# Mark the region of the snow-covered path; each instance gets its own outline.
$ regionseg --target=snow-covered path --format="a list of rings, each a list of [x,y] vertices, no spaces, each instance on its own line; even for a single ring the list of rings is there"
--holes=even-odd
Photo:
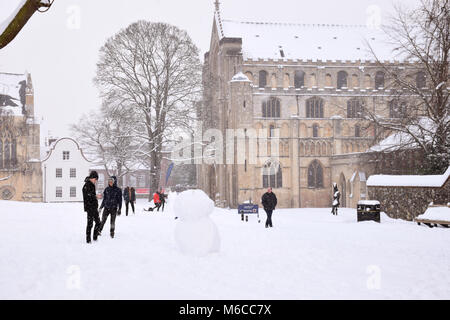
[[[99,242],[86,245],[84,233],[86,221],[81,204],[35,204],[0,201],[0,299],[257,299],[450,299],[450,229],[420,227],[413,223],[392,220],[383,215],[381,225],[372,222],[356,223],[356,210],[342,209],[338,217],[331,216],[330,209],[295,209],[274,211],[274,229],[266,229],[252,216],[247,224],[233,211],[216,209],[212,216],[220,232],[221,252],[201,259],[183,255],[177,249],[174,239],[174,230],[177,222],[170,208],[163,214],[151,214],[142,212],[145,202],[138,202],[136,215],[118,217],[116,223],[116,239],[109,239],[109,219]]]

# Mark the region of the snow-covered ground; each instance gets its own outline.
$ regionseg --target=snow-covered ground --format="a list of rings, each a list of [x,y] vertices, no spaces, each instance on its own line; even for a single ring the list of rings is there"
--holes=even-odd
[[[381,225],[374,222],[356,223],[356,210],[342,209],[337,217],[330,215],[330,209],[296,209],[275,211],[273,217],[274,229],[266,229],[252,216],[247,224],[233,211],[216,208],[211,217],[219,229],[221,244],[220,252],[201,258],[183,255],[177,248],[174,238],[175,227],[179,220],[175,220],[170,208],[164,213],[144,213],[142,209],[148,206],[144,201],[138,201],[136,215],[118,217],[116,224],[116,239],[109,238],[109,220],[99,241],[90,245],[85,244],[85,231],[86,217],[81,204],[36,204],[0,201],[0,299],[257,299],[450,299],[450,229],[421,227],[413,223],[393,220],[383,215]]]

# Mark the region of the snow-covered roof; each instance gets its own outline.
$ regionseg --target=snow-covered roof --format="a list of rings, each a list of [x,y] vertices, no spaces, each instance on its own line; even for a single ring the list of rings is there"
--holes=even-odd
[[[220,38],[242,38],[242,48],[244,59],[292,59],[305,60],[309,59],[316,60],[347,60],[351,61],[362,60],[374,60],[374,55],[370,52],[368,44],[372,47],[380,60],[394,60],[395,56],[387,42],[387,38],[382,30],[361,25],[315,24],[260,22],[237,21],[220,18],[220,14],[216,13],[216,22]]]
[[[372,187],[377,187],[375,186],[384,187],[442,187],[450,177],[450,166],[443,175],[376,175],[370,176],[367,182],[367,186]]]
[[[247,76],[241,72],[238,73],[234,76],[233,76],[231,81],[229,82],[251,82]]]
[[[18,116],[22,116],[22,108],[25,91],[27,83],[27,74],[21,74],[1,73],[0,71],[0,108],[2,112],[9,112],[13,115]]]
[[[358,201],[358,205],[372,205],[370,206],[376,205],[380,205],[380,202],[375,200],[360,200],[362,201]]]

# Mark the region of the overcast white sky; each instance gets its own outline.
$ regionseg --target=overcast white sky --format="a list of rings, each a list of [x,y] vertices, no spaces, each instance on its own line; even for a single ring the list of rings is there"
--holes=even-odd
[[[167,22],[186,30],[200,49],[202,56],[209,48],[214,6],[214,0],[56,0],[48,13],[36,13],[14,41],[0,52],[0,72],[22,73],[28,70],[32,75],[35,91],[35,110],[42,120],[41,137],[47,136],[49,130],[53,136],[61,137],[70,135],[69,125],[77,121],[81,115],[99,107],[98,92],[91,82],[95,74],[99,49],[106,39],[131,23],[141,19],[157,22]],[[385,22],[388,15],[392,12],[394,3],[413,5],[419,0],[276,0],[221,0],[222,16],[229,19],[311,23],[365,24],[376,16],[380,11],[381,22]],[[20,0],[0,0],[0,22],[7,18]]]

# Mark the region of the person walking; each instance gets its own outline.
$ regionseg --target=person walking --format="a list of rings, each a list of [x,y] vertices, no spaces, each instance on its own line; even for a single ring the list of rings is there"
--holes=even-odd
[[[123,197],[125,202],[126,208],[126,216],[128,216],[129,206],[130,203],[132,209],[134,215],[135,213],[135,208],[136,198],[135,189],[132,187],[127,186],[124,190],[123,193]]]
[[[162,212],[164,212],[165,203],[166,203],[167,194],[164,193],[164,189],[161,189],[159,193],[161,204]]]
[[[85,178],[85,183],[82,189],[84,208],[84,210],[87,214],[86,240],[87,243],[91,243],[91,239],[92,227],[95,220],[95,225],[93,237],[93,241],[97,241],[101,226],[101,222],[99,217],[98,204],[98,200],[101,196],[96,194],[96,189],[95,185],[98,180],[98,174],[96,171],[92,171],[89,176]]]
[[[267,218],[265,226],[266,228],[270,227],[272,228],[273,227],[272,220],[272,216],[273,212],[275,209],[277,204],[277,200],[276,195],[272,192],[272,188],[270,187],[269,187],[267,192],[262,196],[262,204],[267,215]]]
[[[103,200],[100,209],[104,208],[102,217],[102,221],[100,229],[100,235],[102,231],[108,217],[110,214],[110,234],[111,238],[114,238],[115,230],[115,226],[116,214],[120,215],[122,206],[122,193],[121,189],[117,185],[117,179],[114,175],[108,179],[108,187],[104,191]]]

